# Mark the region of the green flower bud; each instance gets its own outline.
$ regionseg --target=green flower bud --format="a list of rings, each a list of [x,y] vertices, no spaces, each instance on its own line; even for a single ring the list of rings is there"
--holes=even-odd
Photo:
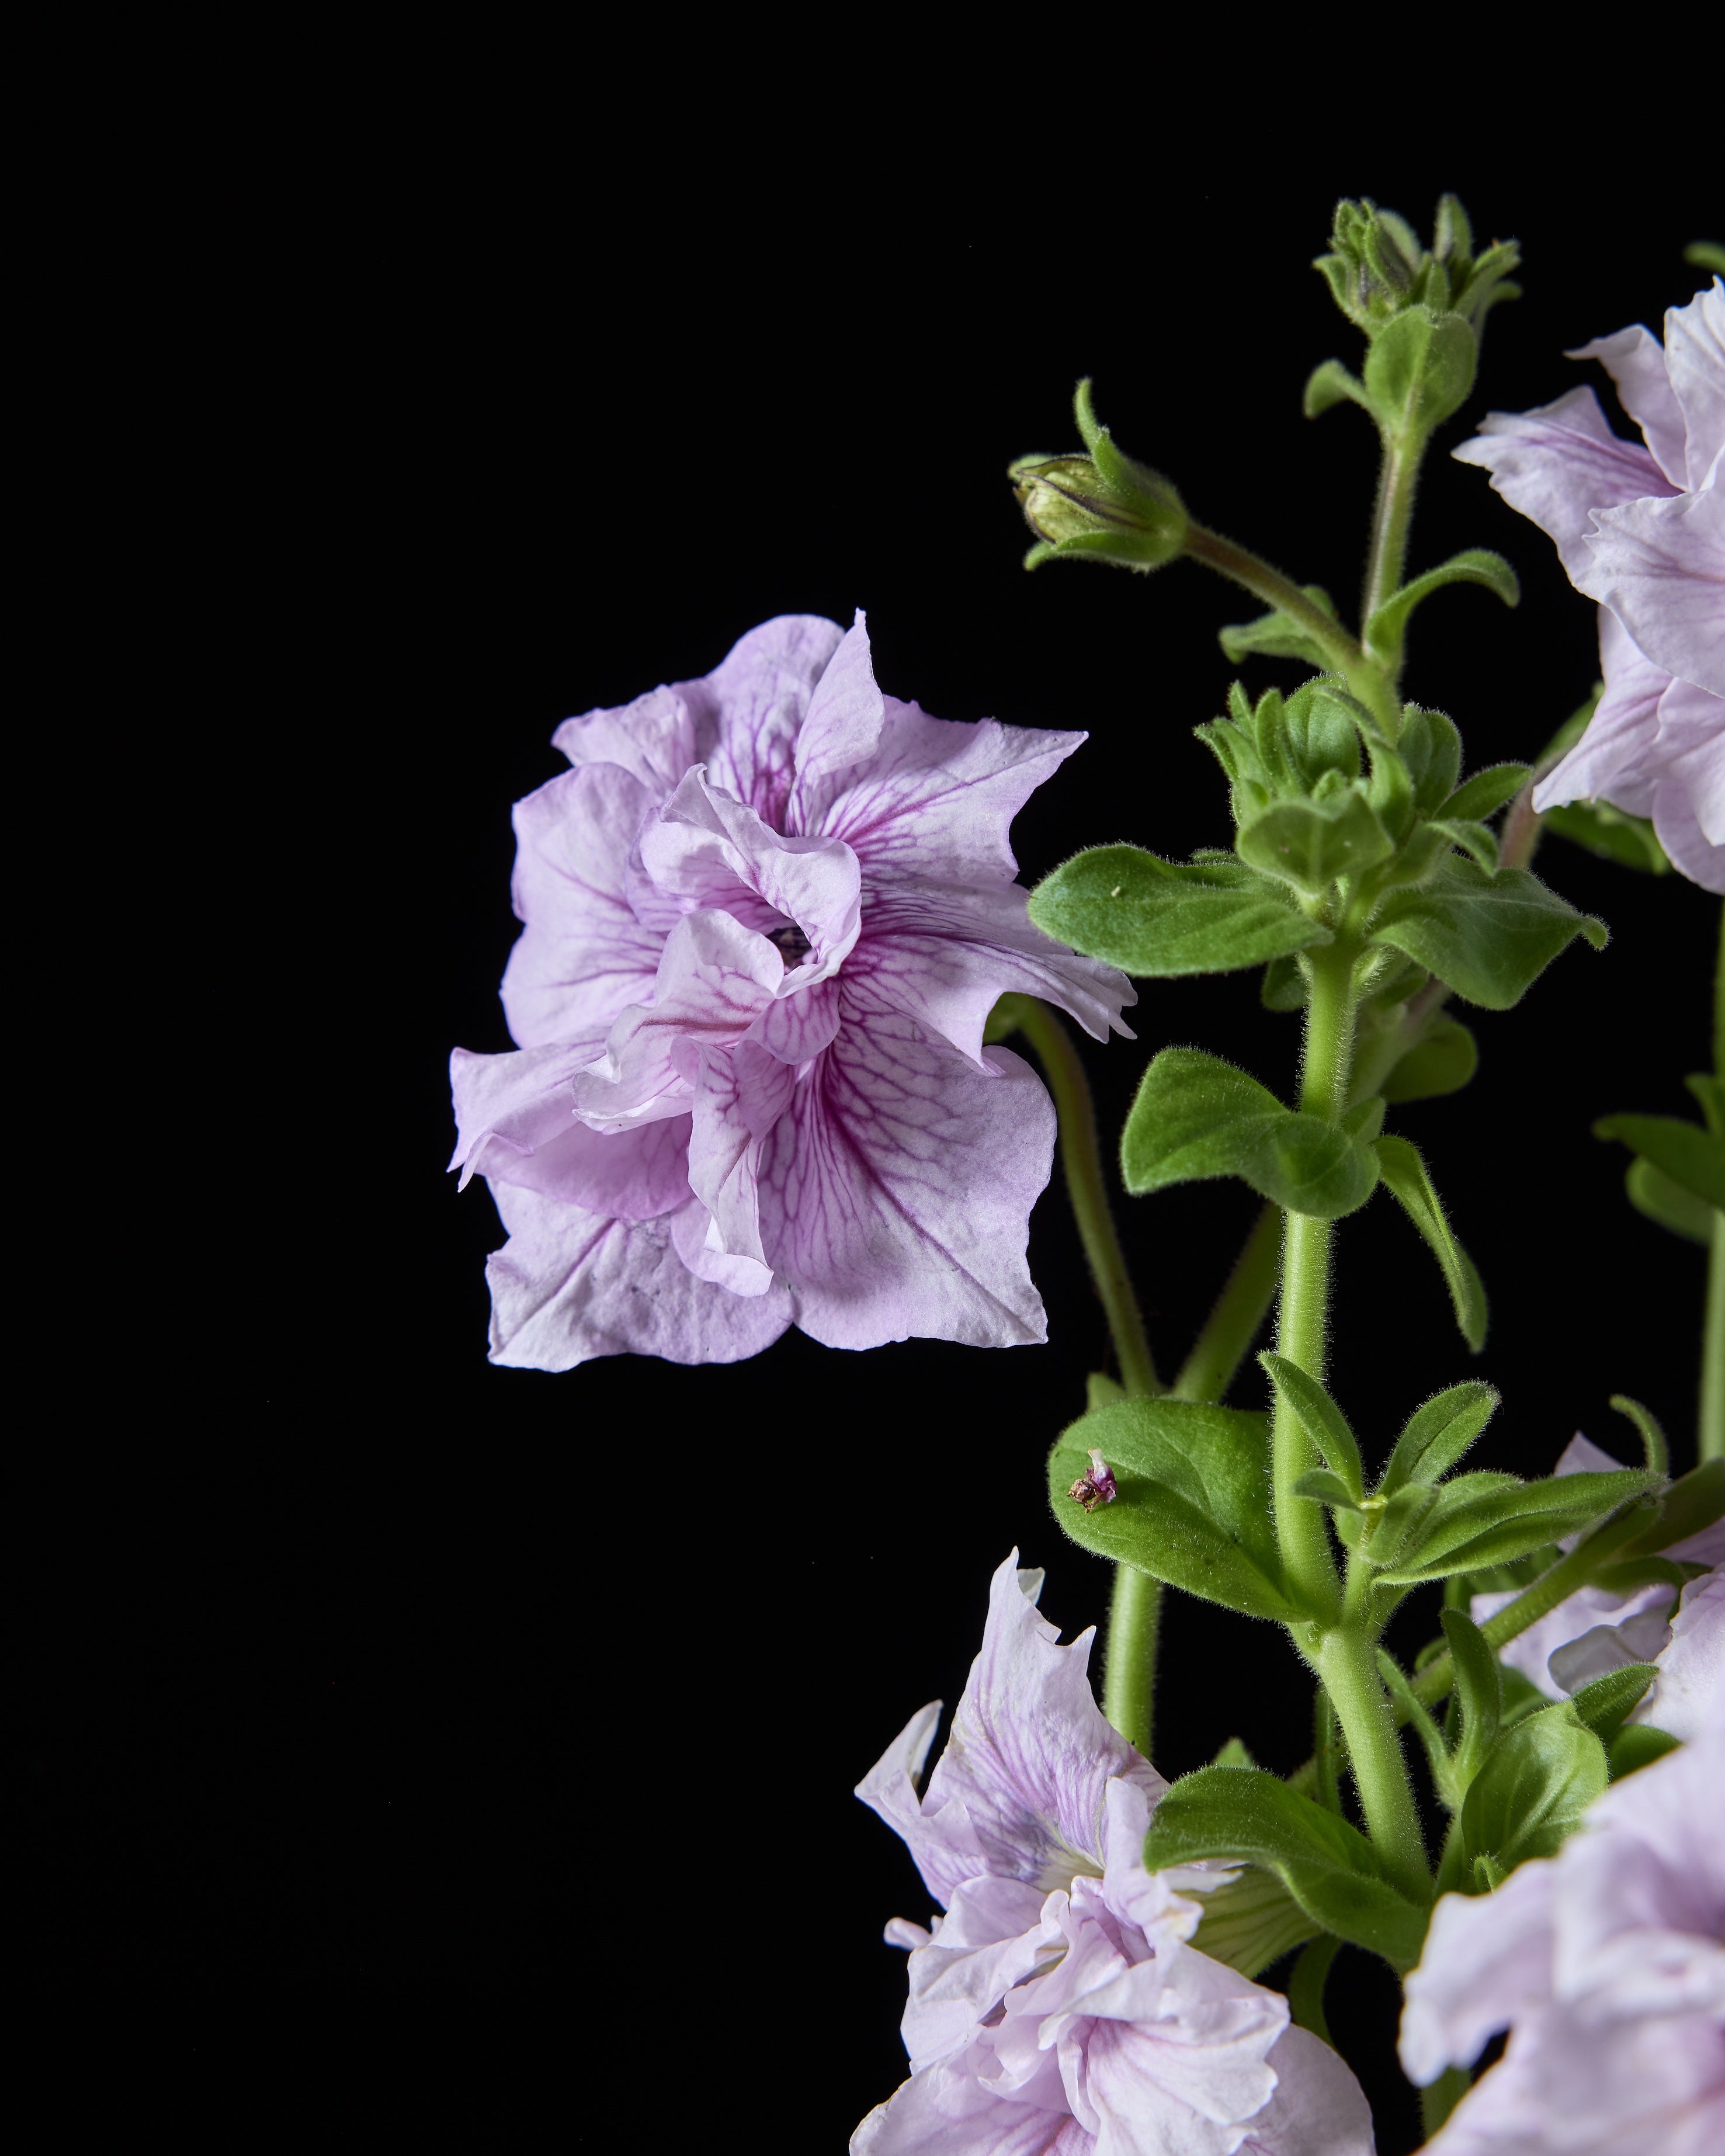
[[[1086,555],[1147,572],[1174,558],[1183,550],[1189,521],[1177,491],[1166,479],[1123,455],[1093,417],[1087,380],[1079,384],[1076,403],[1079,428],[1089,454],[1020,458],[1008,471],[1018,500],[1039,542],[1026,556],[1027,568],[1061,555]]]

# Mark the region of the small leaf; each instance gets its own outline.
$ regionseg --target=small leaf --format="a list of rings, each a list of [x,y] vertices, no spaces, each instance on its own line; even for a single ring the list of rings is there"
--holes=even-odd
[[[1572,1696],[1571,1703],[1581,1722],[1609,1748],[1628,1716],[1644,1697],[1658,1672],[1651,1663],[1626,1665],[1580,1686]]]
[[[1161,1799],[1144,1845],[1144,1862],[1150,1870],[1209,1859],[1255,1863],[1276,1876],[1316,1927],[1381,1953],[1401,1971],[1418,1960],[1428,1912],[1406,1898],[1386,1879],[1370,1843],[1353,1827],[1268,1774],[1209,1768],[1178,1780]]]
[[[1280,877],[1310,896],[1319,896],[1343,877],[1353,877],[1386,860],[1394,850],[1393,843],[1363,793],[1349,786],[1324,801],[1286,799],[1276,802],[1239,831],[1235,846],[1242,860],[1263,872]]]
[[[1398,1440],[1378,1485],[1379,1493],[1388,1496],[1410,1481],[1434,1485],[1451,1469],[1481,1433],[1500,1403],[1501,1396],[1490,1384],[1470,1380],[1450,1388],[1423,1404],[1411,1417]]]
[[[1439,1493],[1439,1502],[1383,1576],[1386,1585],[1410,1585],[1504,1562],[1584,1528],[1650,1489],[1656,1479],[1636,1470],[1547,1477],[1532,1483],[1506,1486],[1491,1477],[1493,1486],[1466,1491],[1460,1482]]]
[[[1469,855],[1486,874],[1495,875],[1499,867],[1499,851],[1496,834],[1483,823],[1450,819],[1432,819],[1430,828],[1441,834],[1450,844]]]
[[[1384,325],[1369,347],[1364,367],[1364,384],[1373,409],[1389,431],[1406,439],[1419,440],[1460,408],[1471,389],[1477,362],[1477,342],[1473,330],[1462,316],[1417,305],[1406,308]]]
[[[1266,1009],[1284,1013],[1303,1009],[1309,998],[1308,986],[1296,957],[1291,955],[1272,960],[1266,970],[1260,989],[1260,1002]]]
[[[1696,1125],[1667,1116],[1622,1114],[1600,1118],[1593,1127],[1595,1137],[1620,1141],[1643,1159],[1651,1161],[1667,1178],[1714,1208],[1725,1209],[1725,1142]]]
[[[1470,1258],[1454,1236],[1419,1152],[1409,1142],[1394,1136],[1377,1138],[1374,1147],[1384,1183],[1404,1208],[1437,1259],[1450,1292],[1457,1324],[1470,1348],[1476,1353],[1483,1348],[1487,1326],[1487,1309],[1482,1283]]]
[[[1409,1483],[1388,1499],[1359,1546],[1362,1556],[1379,1569],[1394,1564],[1407,1546],[1416,1545],[1427,1517],[1436,1508],[1437,1491],[1423,1484]]]
[[[1461,1813],[1465,1847],[1471,1859],[1490,1855],[1508,1871],[1528,1859],[1553,1855],[1579,1824],[1587,1807],[1607,1785],[1608,1765],[1601,1740],[1583,1723],[1572,1701],[1538,1712],[1501,1735],[1468,1789]]]
[[[1248,623],[1224,627],[1219,633],[1219,640],[1230,663],[1237,665],[1250,654],[1299,659],[1322,670],[1328,668],[1329,657],[1309,629],[1291,616],[1276,609]],[[1337,618],[1333,603],[1321,586],[1304,586],[1303,595],[1321,612],[1333,620]]]
[[[1440,1096],[1461,1090],[1472,1080],[1478,1065],[1478,1048],[1474,1036],[1466,1026],[1448,1017],[1434,1019],[1420,1040],[1398,1061],[1383,1086],[1384,1098],[1393,1104]]]
[[[1301,1953],[1289,1977],[1287,1989],[1291,2015],[1294,2022],[1326,2043],[1332,2042],[1323,2006],[1323,1990],[1331,1965],[1342,1942],[1331,1936],[1312,1941]]]
[[[1630,1201],[1644,1215],[1671,1232],[1703,1246],[1710,1245],[1717,1209],[1671,1178],[1646,1158],[1636,1158],[1625,1173],[1625,1191]]]
[[[1462,1793],[1455,1787],[1449,1753],[1442,1735],[1424,1704],[1417,1698],[1404,1672],[1387,1651],[1379,1649],[1377,1658],[1380,1675],[1404,1721],[1414,1727],[1425,1750],[1435,1793],[1445,1809],[1453,1811],[1459,1808]]]
[[[1369,410],[1369,403],[1363,385],[1340,362],[1332,358],[1320,364],[1307,380],[1301,401],[1305,417],[1315,418],[1341,401],[1350,400]]]
[[[1178,1182],[1235,1176],[1279,1205],[1318,1218],[1339,1218],[1365,1203],[1377,1178],[1376,1157],[1345,1131],[1312,1115],[1294,1114],[1245,1073],[1199,1050],[1170,1048],[1158,1054],[1143,1075],[1122,1138],[1122,1168],[1126,1188],[1138,1196]]]
[[[1459,732],[1447,714],[1410,704],[1404,705],[1398,745],[1413,778],[1416,808],[1425,817],[1438,814],[1457,788],[1462,751]]]
[[[1476,820],[1489,817],[1514,797],[1528,778],[1531,767],[1522,763],[1506,762],[1479,771],[1452,793],[1439,809],[1440,817],[1449,819]]]
[[[1358,1499],[1351,1493],[1342,1477],[1328,1470],[1311,1470],[1301,1474],[1291,1486],[1294,1496],[1322,1502],[1335,1508],[1354,1513],[1363,1513],[1363,1507]]]
[[[1441,1622],[1455,1674],[1455,1697],[1459,1704],[1461,1727],[1453,1766],[1455,1788],[1463,1797],[1496,1741],[1502,1722],[1502,1668],[1481,1630],[1462,1610],[1446,1609],[1441,1614]]]
[[[1619,1780],[1679,1748],[1679,1740],[1656,1727],[1643,1724],[1631,1724],[1620,1730],[1609,1748],[1609,1769],[1612,1781]]]
[[[1225,1742],[1211,1763],[1215,1766],[1240,1768],[1255,1769],[1257,1764],[1242,1740],[1236,1736]]]
[[[1363,1472],[1358,1441],[1345,1416],[1324,1387],[1296,1363],[1276,1353],[1266,1351],[1258,1358],[1283,1401],[1286,1404],[1343,1486],[1348,1505],[1356,1510],[1363,1488]]]
[[[1601,949],[1608,937],[1603,923],[1579,913],[1524,870],[1503,870],[1492,877],[1471,860],[1451,857],[1442,861],[1429,884],[1390,891],[1371,931],[1372,940],[1399,948],[1469,1001],[1493,1010],[1512,1009],[1548,963],[1579,935]]]
[[[1029,901],[1030,920],[1046,934],[1142,978],[1230,971],[1250,967],[1333,940],[1329,931],[1302,914],[1290,901],[1284,884],[1242,869],[1238,863],[1174,865],[1134,846],[1118,844],[1091,849],[1070,860],[1040,883]]]
[[[1376,610],[1365,625],[1363,641],[1369,656],[1393,665],[1399,657],[1409,620],[1414,608],[1435,591],[1451,583],[1469,583],[1486,586],[1512,608],[1518,604],[1520,592],[1516,574],[1504,557],[1486,549],[1466,549],[1444,563],[1412,580]]]
[[[1642,1440],[1645,1467],[1662,1479],[1669,1476],[1669,1445],[1661,1425],[1648,1408],[1625,1394],[1615,1394],[1609,1399],[1610,1406],[1634,1423]]]

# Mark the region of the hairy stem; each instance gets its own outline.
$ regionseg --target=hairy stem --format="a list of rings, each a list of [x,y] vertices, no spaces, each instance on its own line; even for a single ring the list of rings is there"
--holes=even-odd
[[[1363,631],[1378,609],[1399,589],[1403,578],[1408,530],[1425,442],[1424,438],[1385,437],[1373,522],[1361,615]]]
[[[1281,1240],[1281,1209],[1272,1204],[1264,1207],[1227,1280],[1217,1302],[1170,1389],[1172,1398],[1191,1402],[1216,1402],[1223,1398],[1263,1324],[1275,1296]]]
[[[1106,1721],[1147,1759],[1153,1738],[1155,1669],[1163,1583],[1122,1563],[1116,1567],[1105,1650],[1102,1707]]]
[[[1134,1396],[1155,1397],[1163,1391],[1111,1217],[1089,1086],[1071,1038],[1052,1009],[1043,1002],[1026,998],[1019,1023],[1041,1063],[1055,1104],[1063,1171],[1086,1257],[1108,1322],[1124,1389]]]
[[[1319,1668],[1348,1745],[1350,1767],[1373,1845],[1391,1881],[1423,1907],[1430,1896],[1430,1879],[1407,1768],[1390,1703],[1377,1671],[1375,1640],[1366,1629],[1345,1626],[1327,1635],[1320,1650]]]

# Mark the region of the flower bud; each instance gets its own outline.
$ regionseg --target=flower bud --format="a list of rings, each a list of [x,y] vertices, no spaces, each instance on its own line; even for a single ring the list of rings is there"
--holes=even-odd
[[[1026,567],[1059,555],[1085,554],[1145,571],[1159,567],[1183,552],[1189,521],[1174,487],[1160,475],[1123,455],[1093,417],[1087,382],[1080,383],[1076,403],[1079,426],[1088,454],[1020,459],[1008,473],[1026,519],[1041,543],[1029,550]]]

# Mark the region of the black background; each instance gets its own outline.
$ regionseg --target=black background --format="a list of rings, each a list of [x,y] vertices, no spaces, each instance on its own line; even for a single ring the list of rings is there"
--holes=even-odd
[[[1063,564],[1026,578],[1007,460],[1071,444],[1069,396],[1081,372],[1122,444],[1174,477],[1197,514],[1352,604],[1374,465],[1361,415],[1299,416],[1306,372],[1358,346],[1311,269],[1337,192],[1370,191],[1425,225],[1442,187],[1461,188],[1481,234],[1521,238],[1527,296],[1491,317],[1482,390],[1439,445],[1585,378],[1561,350],[1686,298],[1702,203],[1681,172],[1373,140],[1206,178],[1199,164],[1081,207],[987,170],[829,203],[769,172],[691,164],[671,208],[585,159],[428,126],[331,186],[308,151],[240,214],[201,204],[151,265],[142,221],[115,211],[147,352],[117,413],[131,659],[156,696],[177,814],[126,859],[162,1070],[144,1081],[157,1194],[110,1191],[96,1272],[68,1253],[54,1430],[13,1471],[20,1623],[10,1775],[23,1806],[23,1980],[61,2034],[143,2025],[175,2104],[213,2106],[238,2061],[288,2102],[350,2068],[347,2126],[384,2147],[411,2115],[472,2146],[614,2145],[693,2148],[747,2117],[751,2148],[832,2148],[900,2077],[903,1965],[879,1928],[928,1903],[902,1848],[849,1791],[919,1705],[961,1691],[995,1565],[1016,1544],[1067,1636],[1102,1615],[1108,1578],[1048,1517],[1040,1463],[1107,1350],[1059,1193],[1034,1213],[1029,1261],[1049,1308],[1049,1346],[992,1353],[920,1342],[848,1356],[791,1334],[753,1363],[701,1371],[618,1359],[555,1378],[487,1366],[482,1257],[501,1238],[487,1196],[448,1179],[447,1051],[509,1047],[494,989],[511,943],[509,804],[561,767],[547,738],[562,716],[710,670],[742,630],[781,611],[867,612],[880,683],[942,716],[1088,729],[1091,742],[1020,817],[1014,839],[1027,882],[1082,843],[1128,838],[1174,855],[1228,840],[1222,779],[1189,728],[1217,711],[1229,677],[1214,631],[1252,607],[1187,565],[1148,579]],[[1383,1200],[1341,1230],[1333,1383],[1380,1446],[1428,1392],[1476,1368],[1504,1389],[1491,1463],[1542,1471],[1576,1428],[1628,1455],[1608,1393],[1639,1395],[1692,1446],[1701,1257],[1634,1214],[1591,1119],[1620,1107],[1684,1114],[1683,1072],[1705,1065],[1713,901],[1550,843],[1540,872],[1615,930],[1609,951],[1565,953],[1514,1014],[1476,1016],[1482,1070],[1464,1096],[1393,1113],[1425,1152],[1493,1298],[1491,1341],[1473,1363],[1425,1250]],[[1414,527],[1416,567],[1472,543],[1499,547],[1523,578],[1517,613],[1475,588],[1440,595],[1413,629],[1409,691],[1455,715],[1474,764],[1534,754],[1594,680],[1593,621],[1540,534],[1439,453]],[[1183,1773],[1238,1732],[1277,1770],[1304,1756],[1309,1692],[1271,1629],[1173,1598],[1165,1627],[1156,1763]],[[1086,1050],[1105,1123],[1117,1127],[1147,1055],[1189,1041],[1289,1084],[1297,1031],[1235,978],[1145,986],[1131,1044]],[[1212,1183],[1119,1208],[1165,1373],[1199,1324],[1256,1201]],[[1385,2156],[1418,2138],[1373,1967],[1344,1954],[1331,1988],[1337,2037],[1378,2100]]]

